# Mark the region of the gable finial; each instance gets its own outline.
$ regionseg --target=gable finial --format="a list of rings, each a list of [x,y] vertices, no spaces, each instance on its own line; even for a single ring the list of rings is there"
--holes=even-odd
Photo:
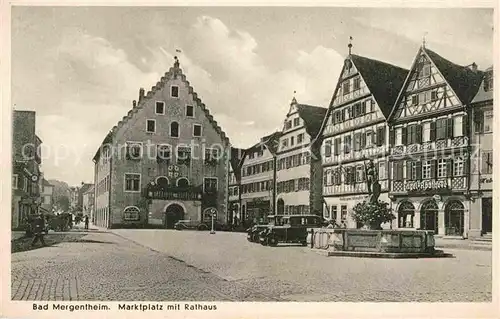
[[[348,51],[349,49],[349,56],[351,55],[352,45],[353,47],[352,42],[353,38],[351,35],[349,38]]]
[[[174,56],[174,68],[179,68],[180,64],[177,56]]]
[[[428,33],[429,32],[425,32],[422,39],[422,47],[425,48],[426,42],[426,37]]]
[[[291,105],[296,104],[297,104],[297,101],[295,97],[296,92],[294,89],[294,95],[291,102]]]

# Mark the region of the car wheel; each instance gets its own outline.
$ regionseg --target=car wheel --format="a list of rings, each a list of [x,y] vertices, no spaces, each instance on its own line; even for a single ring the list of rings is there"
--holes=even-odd
[[[269,246],[273,246],[273,247],[277,246],[277,240],[274,238],[268,238],[268,244]]]
[[[262,242],[261,240],[261,245],[266,246],[267,246],[268,242],[267,238],[265,238]]]
[[[301,241],[302,246],[307,246],[307,241],[303,241],[302,243]]]
[[[208,228],[206,225],[202,224],[198,226],[198,230],[207,230]]]

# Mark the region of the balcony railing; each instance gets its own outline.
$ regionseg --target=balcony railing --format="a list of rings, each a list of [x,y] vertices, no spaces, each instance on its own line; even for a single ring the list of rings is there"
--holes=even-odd
[[[326,195],[350,194],[360,193],[368,193],[367,188],[366,182],[359,182],[353,185],[351,184],[331,185],[327,186],[323,186],[323,194]],[[382,191],[388,191],[388,181],[386,180],[379,181]]]
[[[464,136],[460,136],[452,139],[445,139],[441,140],[424,142],[421,144],[399,145],[393,146],[391,149],[391,155],[393,156],[423,152],[425,152],[437,150],[441,150],[464,147],[468,145],[468,137]]]

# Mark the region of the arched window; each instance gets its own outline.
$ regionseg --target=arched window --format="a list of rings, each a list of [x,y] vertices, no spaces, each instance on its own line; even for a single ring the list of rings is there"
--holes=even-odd
[[[173,137],[179,137],[179,124],[176,122],[172,122],[170,128],[170,136]]]
[[[406,201],[402,203],[401,203],[398,209],[398,212],[399,228],[413,228],[414,226],[414,220],[415,210],[414,205],[410,202]]]
[[[426,230],[433,230],[437,235],[438,227],[438,207],[435,201],[436,200],[429,200],[423,204],[421,208],[420,223],[420,228]]]
[[[123,214],[123,219],[129,221],[136,221],[140,219],[140,211],[138,207],[134,206],[129,206],[125,208]]]
[[[458,200],[452,200],[446,205],[445,212],[445,234],[448,235],[458,236],[462,236],[464,229],[464,205]]]
[[[164,188],[168,187],[169,183],[169,181],[167,177],[163,176],[160,176],[156,178],[156,183],[159,187]]]
[[[189,180],[187,178],[183,177],[180,178],[176,180],[178,181],[176,183],[178,187],[185,187],[189,186]]]
[[[325,183],[325,186],[329,186],[332,185],[333,178],[333,174],[332,169],[331,171],[330,169],[326,171],[324,183]]]

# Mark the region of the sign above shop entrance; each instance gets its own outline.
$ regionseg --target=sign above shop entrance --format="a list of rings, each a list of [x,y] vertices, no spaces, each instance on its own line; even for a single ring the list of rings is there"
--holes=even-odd
[[[406,191],[416,191],[435,190],[446,189],[448,188],[447,181],[445,180],[421,180],[417,181],[407,181],[405,187]]]

